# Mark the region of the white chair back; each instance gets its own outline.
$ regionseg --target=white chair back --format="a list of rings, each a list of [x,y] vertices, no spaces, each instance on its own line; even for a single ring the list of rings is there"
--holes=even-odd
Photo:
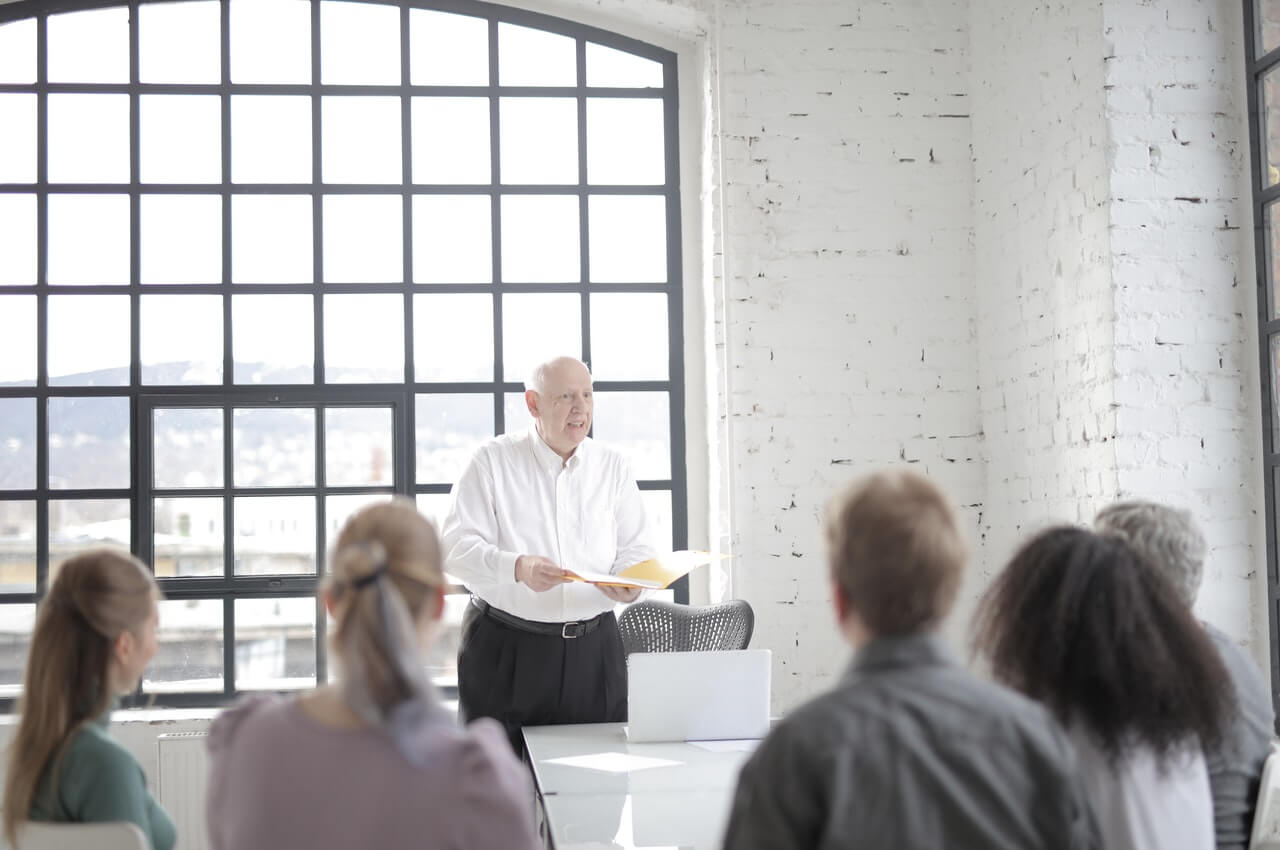
[[[1277,742],[1272,741],[1272,750],[1265,762],[1261,778],[1250,841],[1248,850],[1280,850],[1280,750]]]
[[[92,823],[63,823],[29,822],[18,828],[16,850],[151,850],[146,836],[136,824],[128,822]],[[0,847],[10,850],[10,845],[0,840]]]

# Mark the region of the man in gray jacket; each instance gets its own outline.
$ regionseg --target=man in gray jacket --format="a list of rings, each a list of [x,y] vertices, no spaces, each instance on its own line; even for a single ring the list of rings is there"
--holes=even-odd
[[[1270,751],[1270,740],[1276,723],[1272,703],[1256,664],[1226,634],[1207,622],[1201,622],[1218,649],[1234,685],[1238,706],[1237,714],[1218,747],[1205,751],[1213,802],[1217,850],[1245,850],[1249,842],[1263,764]],[[1094,521],[1096,531],[1121,537],[1171,578],[1188,608],[1193,607],[1200,588],[1207,548],[1203,535],[1188,511],[1145,501],[1125,501],[1112,504],[1099,512]]]
[[[842,632],[857,652],[838,686],[788,715],[765,739],[741,772],[724,844],[732,850],[891,848],[895,850],[1092,850],[1101,844],[1068,741],[1044,709],[1021,696],[968,674],[945,650],[935,630],[951,608],[967,558],[966,546],[953,511],[934,484],[907,469],[891,469],[859,480],[832,501],[825,523],[835,607]]]

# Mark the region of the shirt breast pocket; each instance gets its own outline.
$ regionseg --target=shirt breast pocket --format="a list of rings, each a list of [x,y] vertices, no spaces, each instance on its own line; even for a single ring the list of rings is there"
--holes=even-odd
[[[616,552],[616,521],[612,508],[598,509],[585,509],[583,526],[585,550],[587,556],[591,563],[591,568],[600,571],[607,571],[611,568]]]

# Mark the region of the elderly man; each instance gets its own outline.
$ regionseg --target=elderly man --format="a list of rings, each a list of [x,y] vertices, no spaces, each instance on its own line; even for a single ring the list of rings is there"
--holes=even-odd
[[[486,715],[504,723],[516,752],[522,752],[522,725],[619,721],[626,718],[627,684],[624,655],[613,606],[637,598],[639,590],[573,582],[566,571],[613,572],[655,556],[647,541],[644,505],[629,465],[622,455],[589,439],[593,409],[592,377],[584,363],[562,356],[536,368],[526,384],[525,400],[535,425],[526,432],[501,436],[481,447],[453,489],[452,506],[442,529],[447,571],[463,580],[473,595],[464,617],[458,663],[460,713],[466,720]]]
[[[1043,708],[1009,691],[968,674],[946,653],[935,631],[952,606],[966,560],[966,546],[954,514],[941,493],[925,478],[904,469],[884,471],[856,482],[832,502],[825,523],[835,609],[843,634],[856,650],[852,664],[834,689],[794,711],[771,732],[741,772],[724,846],[736,850],[803,848],[892,848],[896,850],[976,850],[1098,847],[1097,831],[1068,741]]]
[[[1238,705],[1236,716],[1219,746],[1205,752],[1213,801],[1217,850],[1245,850],[1249,843],[1259,783],[1275,721],[1271,700],[1255,663],[1225,634],[1207,622],[1202,624],[1216,645],[1233,682]],[[1190,512],[1146,501],[1124,501],[1103,508],[1093,522],[1097,531],[1120,536],[1172,579],[1187,607],[1193,607],[1200,588],[1207,545]]]

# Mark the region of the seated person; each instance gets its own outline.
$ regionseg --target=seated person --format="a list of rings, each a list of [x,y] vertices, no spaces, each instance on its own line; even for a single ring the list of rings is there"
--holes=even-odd
[[[976,646],[990,663],[993,676],[1046,706],[1067,730],[1074,743],[1105,846],[1111,850],[1214,850],[1214,831],[1209,782],[1201,746],[1217,747],[1235,705],[1229,678],[1210,639],[1180,599],[1169,580],[1121,539],[1071,527],[1057,527],[1039,534],[1018,551],[984,598],[976,624]]]
[[[1214,643],[1233,682],[1237,703],[1219,747],[1205,751],[1213,804],[1217,850],[1247,850],[1263,766],[1271,750],[1270,740],[1276,723],[1271,698],[1256,663],[1224,633],[1207,622],[1200,623]],[[1171,580],[1184,606],[1192,610],[1199,591],[1207,545],[1190,512],[1150,502],[1131,501],[1114,503],[1100,511],[1093,522],[1097,532],[1120,536]]]
[[[1099,847],[1070,742],[1045,711],[1025,698],[968,674],[947,653],[935,631],[953,604],[968,553],[953,511],[937,488],[915,472],[894,468],[857,481],[832,501],[824,522],[837,619],[856,655],[837,687],[794,711],[773,730],[742,769],[724,845],[737,850],[757,848],[868,848],[973,850]]]
[[[322,597],[335,623],[330,642],[339,680],[298,698],[255,695],[219,716],[210,730],[211,776],[206,810],[211,842],[216,850],[255,848],[287,850],[438,848],[456,850],[491,847],[523,850],[538,847],[532,823],[532,793],[526,774],[512,754],[502,726],[491,720],[479,720],[463,730],[439,703],[427,675],[421,651],[429,643],[444,606],[440,545],[433,526],[405,499],[368,506],[355,514],[339,533]]]
[[[148,568],[126,552],[99,548],[64,561],[40,608],[31,640],[20,707],[21,718],[9,750],[3,805],[4,832],[9,844],[20,846],[23,821],[95,822],[131,821],[142,830],[154,850],[172,850],[177,839],[173,822],[147,790],[144,773],[135,758],[109,734],[109,719],[120,695],[134,692],[143,671],[156,652],[157,588]]]

